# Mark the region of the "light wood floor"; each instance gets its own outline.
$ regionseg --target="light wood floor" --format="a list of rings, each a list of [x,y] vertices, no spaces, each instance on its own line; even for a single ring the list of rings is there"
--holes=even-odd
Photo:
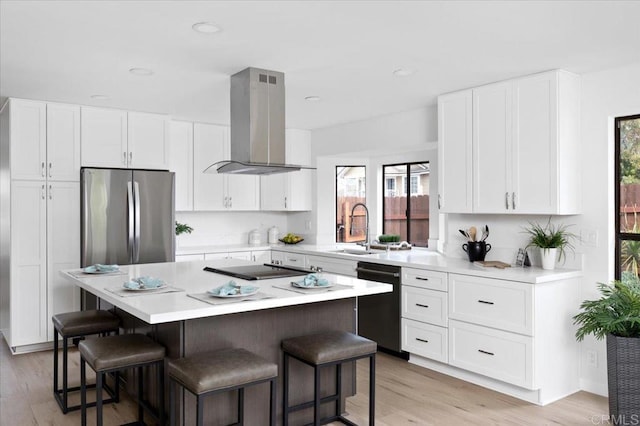
[[[607,399],[583,391],[543,408],[425,369],[407,363],[395,358],[380,354],[377,358],[376,403],[376,424],[382,426],[425,425],[603,425],[602,417],[608,413]],[[0,425],[13,426],[41,425],[80,425],[79,412],[72,412],[63,416],[52,395],[52,352],[48,351],[14,356],[11,355],[4,340],[0,340]],[[350,414],[349,418],[361,425],[366,425],[368,405],[367,389],[368,365],[366,361],[358,366],[358,388],[361,392],[348,400],[347,409]],[[124,396],[122,403],[105,405],[105,426],[121,424],[136,420],[136,406]],[[79,356],[74,348],[70,361],[70,383],[79,383]],[[89,409],[88,424],[95,424],[94,409]]]

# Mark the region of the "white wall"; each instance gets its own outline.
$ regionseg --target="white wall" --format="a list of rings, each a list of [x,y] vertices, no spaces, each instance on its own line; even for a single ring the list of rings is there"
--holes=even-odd
[[[316,167],[316,194],[313,213],[299,216],[297,227],[301,226],[303,221],[311,221],[312,234],[316,235],[318,245],[335,243],[335,166],[340,165],[367,165],[367,203],[370,213],[370,235],[375,238],[381,231],[381,190],[382,172],[381,165],[402,162],[428,161],[432,164],[436,162],[437,120],[437,107],[429,107],[370,119],[312,131],[312,159]],[[437,235],[438,227],[437,215],[432,215],[430,230],[431,236]],[[432,195],[437,193],[436,180],[432,178],[430,191]],[[437,211],[437,203],[431,206],[433,212]],[[436,171],[432,169],[434,176]]]

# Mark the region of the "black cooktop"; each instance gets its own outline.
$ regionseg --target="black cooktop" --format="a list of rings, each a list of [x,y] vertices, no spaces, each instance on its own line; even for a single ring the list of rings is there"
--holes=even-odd
[[[205,267],[204,270],[207,271],[227,275],[246,280],[255,280],[270,279],[305,275],[311,272],[306,270],[295,268],[269,264],[265,264],[261,265],[249,265],[217,268],[209,267]]]

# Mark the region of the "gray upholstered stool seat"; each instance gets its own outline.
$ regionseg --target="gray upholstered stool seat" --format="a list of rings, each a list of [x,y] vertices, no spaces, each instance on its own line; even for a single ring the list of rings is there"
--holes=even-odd
[[[198,425],[203,424],[203,397],[214,393],[238,390],[238,424],[242,426],[244,417],[243,413],[244,391],[245,387],[269,381],[271,390],[270,405],[270,424],[275,425],[275,389],[278,370],[277,364],[268,361],[244,349],[224,349],[211,352],[207,352],[168,361],[168,373],[170,380],[170,401],[174,400],[174,382],[178,383],[197,397],[197,413],[196,420]],[[171,410],[171,425],[175,425],[175,413]]]
[[[68,393],[80,390],[80,386],[68,387],[68,349],[69,339],[77,339],[96,334],[103,334],[118,333],[120,322],[120,318],[108,311],[102,310],[88,310],[56,314],[52,318],[54,333],[54,360],[53,383],[54,396],[64,414],[70,411],[80,409],[81,405],[68,406]],[[59,388],[58,375],[58,336],[62,337],[63,343],[63,381],[62,388]],[[105,388],[111,397],[102,403],[118,402],[118,378],[116,377],[115,391],[105,385]],[[88,405],[93,406],[95,402]]]
[[[282,341],[282,349],[291,355],[310,364],[322,364],[357,357],[361,357],[369,355],[377,351],[377,343],[368,339],[348,332],[333,331],[322,333],[292,338]]]
[[[102,425],[102,404],[100,386],[106,373],[132,368],[138,368],[138,390],[139,422],[144,423],[142,407],[148,409],[158,420],[159,424],[164,424],[164,365],[165,347],[155,342],[150,338],[141,334],[131,334],[127,335],[110,336],[99,339],[94,339],[80,342],[79,349],[81,356],[81,371],[82,411],[81,420],[82,426],[86,425],[86,365],[87,363],[96,371],[96,394],[97,424]],[[156,364],[158,372],[158,412],[154,413],[147,402],[142,399],[143,367]]]
[[[282,347],[284,355],[284,366],[283,379],[284,383],[283,396],[283,425],[287,426],[289,413],[314,406],[314,418],[313,425],[325,424],[335,421],[339,421],[345,424],[355,426],[353,422],[343,417],[340,407],[342,398],[341,371],[342,363],[353,361],[363,358],[370,358],[369,397],[369,425],[374,425],[375,419],[375,356],[377,349],[377,343],[351,333],[340,331],[331,331],[287,339],[282,341]],[[289,406],[289,361],[290,356],[314,368],[314,400],[293,406]],[[320,368],[336,365],[336,393],[325,397],[320,397]],[[320,419],[320,404],[335,401],[335,414],[326,418]]]

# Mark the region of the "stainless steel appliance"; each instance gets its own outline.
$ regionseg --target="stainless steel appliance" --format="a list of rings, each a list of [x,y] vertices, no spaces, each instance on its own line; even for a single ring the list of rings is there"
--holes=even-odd
[[[401,350],[401,295],[400,291],[401,273],[401,268],[396,266],[379,264],[367,262],[358,262],[357,269],[357,278],[390,284],[394,287],[391,293],[363,296],[358,298],[358,334],[377,342],[379,350],[408,360],[409,354]]]
[[[308,270],[283,266],[278,266],[271,264],[265,264],[261,265],[252,265],[216,268],[210,267],[205,267],[204,270],[207,271],[230,276],[247,280],[260,280],[276,278],[299,276],[308,274],[312,271]]]
[[[175,221],[174,198],[174,172],[122,169],[82,168],[81,173],[81,266],[86,266],[98,263],[122,265],[140,263],[166,262],[175,260]]]

